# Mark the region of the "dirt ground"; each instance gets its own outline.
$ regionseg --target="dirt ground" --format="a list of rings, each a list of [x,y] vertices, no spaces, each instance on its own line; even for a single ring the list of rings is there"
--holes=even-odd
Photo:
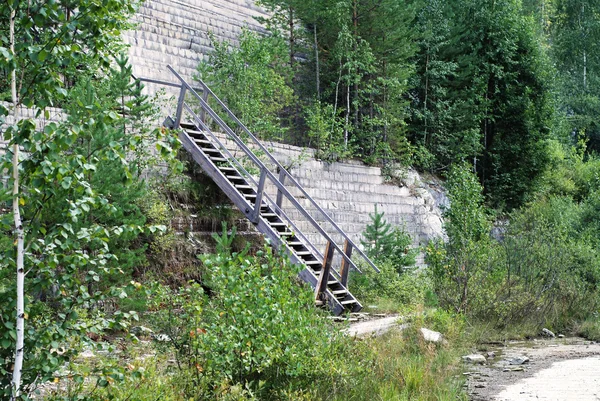
[[[468,377],[468,392],[472,401],[528,401],[532,400],[575,401],[600,400],[600,344],[577,338],[566,338],[562,339],[540,339],[523,342],[514,342],[504,345],[491,345],[483,352],[478,352],[488,358],[486,364],[480,365],[465,364],[465,373]],[[518,356],[525,356],[530,359],[522,364],[511,364]],[[496,356],[487,357],[492,351]]]

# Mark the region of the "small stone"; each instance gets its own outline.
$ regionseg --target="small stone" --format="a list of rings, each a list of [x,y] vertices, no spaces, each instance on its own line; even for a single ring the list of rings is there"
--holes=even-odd
[[[485,364],[486,360],[486,359],[483,355],[479,354],[471,354],[462,357],[463,361],[478,364]]]
[[[547,328],[543,328],[542,331],[542,335],[548,337],[554,338],[556,337],[554,333],[548,329]]]
[[[441,333],[431,330],[425,328],[421,328],[420,331],[422,335],[424,340],[428,342],[439,343],[443,341],[443,336]]]
[[[558,337],[559,338],[563,338],[566,337],[562,334],[558,334],[557,338]]]
[[[493,358],[495,358],[496,354],[494,351],[491,351],[487,353],[487,357],[488,359]]]
[[[521,356],[517,356],[511,359],[509,362],[510,365],[521,365],[528,362],[529,360],[530,359],[526,356],[522,355]]]
[[[522,367],[516,367],[512,368],[507,368],[503,369],[503,372],[509,372],[524,371],[524,368]]]
[[[486,384],[484,383],[478,383],[473,387],[478,388],[485,388],[486,386]]]

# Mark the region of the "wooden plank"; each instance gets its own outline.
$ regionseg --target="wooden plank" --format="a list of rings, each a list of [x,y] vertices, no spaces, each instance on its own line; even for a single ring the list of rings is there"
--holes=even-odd
[[[341,284],[347,288],[348,275],[350,267],[348,261],[351,257],[353,248],[351,243],[346,239],[344,246],[344,253],[347,257],[347,259],[342,256],[342,260],[340,270]]]
[[[315,300],[317,301],[321,300],[321,294],[327,289],[328,279],[330,274],[332,261],[334,254],[334,248],[332,242],[328,241],[325,251],[322,267],[317,284],[315,288]]]

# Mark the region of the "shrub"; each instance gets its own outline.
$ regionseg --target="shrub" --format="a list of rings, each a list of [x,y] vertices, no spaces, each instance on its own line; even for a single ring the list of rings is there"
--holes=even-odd
[[[159,313],[158,319],[163,325],[177,354],[182,373],[185,377],[190,394],[202,394],[207,398],[223,398],[225,393],[231,396],[235,393],[254,394],[261,399],[277,398],[280,391],[301,391],[328,368],[336,332],[328,328],[328,323],[314,310],[314,296],[311,290],[297,282],[297,268],[286,259],[275,256],[270,247],[266,247],[255,256],[248,255],[247,249],[236,254],[230,251],[231,236],[225,233],[218,239],[217,254],[202,257],[208,276],[203,284],[205,289],[211,289],[209,297],[200,285],[193,285],[174,295],[168,295],[161,303],[169,308]]]

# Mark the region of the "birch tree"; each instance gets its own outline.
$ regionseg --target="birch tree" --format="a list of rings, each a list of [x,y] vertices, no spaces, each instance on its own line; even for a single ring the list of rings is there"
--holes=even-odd
[[[7,146],[0,155],[0,172],[8,173],[7,188],[0,191],[0,204],[11,206],[0,210],[0,237],[12,236],[11,245],[2,245],[4,256],[0,261],[0,392],[0,398],[13,400],[26,398],[36,385],[51,379],[55,369],[70,357],[69,353],[60,356],[57,350],[73,333],[99,329],[76,324],[78,309],[85,307],[81,300],[90,303],[94,296],[87,291],[91,284],[107,271],[111,255],[106,237],[117,236],[128,230],[141,231],[141,227],[117,226],[109,227],[81,218],[92,210],[102,210],[108,214],[115,209],[104,195],[95,192],[88,181],[99,162],[108,160],[125,162],[125,150],[135,144],[114,142],[92,160],[85,162],[73,148],[82,132],[94,128],[94,123],[106,127],[116,123],[122,124],[118,115],[111,109],[78,122],[50,123],[43,129],[36,128],[35,121],[19,112],[23,106],[34,111],[38,117],[47,114],[47,107],[65,105],[69,98],[69,92],[79,77],[108,69],[111,60],[123,48],[119,32],[129,26],[127,20],[136,7],[132,0],[84,0],[77,2],[62,0],[52,2],[9,0],[0,9],[0,88],[10,88],[11,104],[7,107],[0,105],[0,124],[8,117],[13,121],[0,132]],[[44,297],[55,287],[61,292],[59,307],[52,311],[31,303],[32,295]],[[47,226],[49,205],[64,205],[53,209],[58,221]],[[47,323],[42,329],[39,321],[33,324],[27,318],[37,306],[37,316]],[[86,276],[81,277],[81,269],[84,265],[87,269]],[[135,141],[137,137],[133,136],[127,141]]]

